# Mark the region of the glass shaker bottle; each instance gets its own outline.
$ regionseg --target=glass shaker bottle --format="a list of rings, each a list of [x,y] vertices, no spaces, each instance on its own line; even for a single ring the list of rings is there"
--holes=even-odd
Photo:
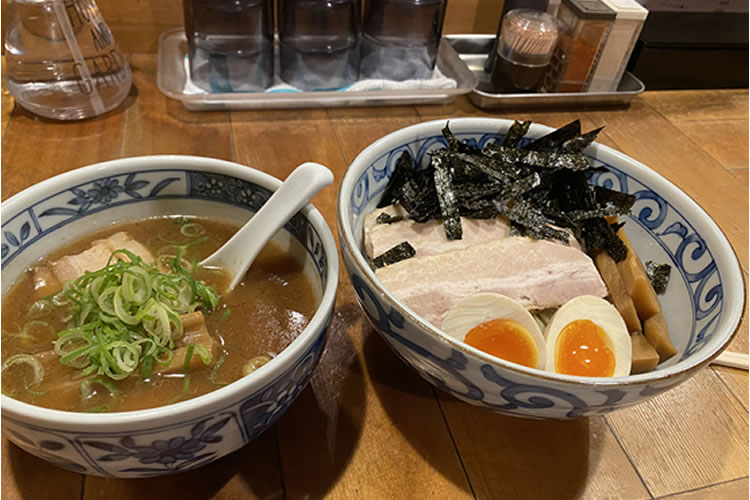
[[[545,75],[542,87],[545,92],[583,92],[587,90],[592,72],[601,54],[616,16],[615,12],[599,0],[562,0],[557,16],[561,24],[561,33],[550,64],[550,69]]]
[[[530,9],[543,11],[547,11],[549,4],[549,0],[504,0],[502,4],[502,9],[495,39],[494,40],[487,59],[485,62],[485,70],[488,74],[492,72],[496,60],[497,50],[497,45],[501,32],[503,21],[507,13],[516,9]]]
[[[358,77],[359,51],[360,0],[278,0],[278,27],[280,58],[280,77],[286,83],[302,90],[333,90],[343,88],[355,82]]]
[[[558,21],[548,13],[532,9],[513,9],[504,16],[496,51],[497,56],[491,75],[491,81],[495,91],[505,93],[525,93],[537,91],[547,70],[558,39]]]
[[[273,0],[183,0],[186,37],[188,41],[188,59],[192,83],[209,92],[262,91],[273,83]]]
[[[82,119],[100,115],[117,107],[128,95],[132,81],[131,70],[93,0],[7,0],[5,46],[7,87],[17,104],[38,115],[48,118],[62,120]]]
[[[363,24],[362,43],[362,53],[360,67],[360,78],[379,78],[400,81],[411,79],[430,79],[435,67],[446,7],[446,0],[367,0]]]

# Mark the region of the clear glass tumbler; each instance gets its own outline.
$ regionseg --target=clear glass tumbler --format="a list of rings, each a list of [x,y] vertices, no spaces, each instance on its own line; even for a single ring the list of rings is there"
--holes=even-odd
[[[48,118],[62,120],[76,120],[100,115],[117,107],[128,95],[132,82],[131,70],[93,0],[7,0],[5,41],[6,83],[17,104],[38,115]]]
[[[359,54],[360,0],[278,0],[278,27],[279,31],[281,79],[288,84],[303,90],[331,90],[343,88],[355,82],[358,77]]]
[[[435,67],[445,13],[446,0],[368,0],[365,7],[362,37],[362,50],[360,68],[360,78],[380,78],[401,81],[409,79],[427,79],[431,77]]]
[[[183,0],[183,5],[191,81],[203,90],[214,93],[242,91],[262,91],[271,85],[273,80],[273,6],[271,0]]]

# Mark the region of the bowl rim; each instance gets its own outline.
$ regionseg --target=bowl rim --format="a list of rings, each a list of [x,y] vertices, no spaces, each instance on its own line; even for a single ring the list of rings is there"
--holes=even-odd
[[[618,377],[600,378],[558,374],[541,369],[522,366],[487,354],[452,337],[425,320],[398,300],[379,280],[369,265],[348,221],[352,218],[349,200],[360,176],[376,157],[380,157],[382,151],[394,146],[437,135],[447,122],[455,134],[483,131],[505,132],[515,120],[499,118],[458,117],[431,120],[403,127],[381,137],[366,147],[352,160],[339,184],[337,196],[337,223],[342,251],[347,252],[359,272],[390,305],[433,339],[445,343],[451,348],[495,367],[545,381],[599,389],[621,388],[662,382],[683,376],[709,364],[730,344],[739,330],[746,308],[745,280],[736,252],[720,227],[696,201],[666,178],[641,162],[604,144],[594,142],[583,152],[609,164],[613,161],[601,160],[600,156],[628,165],[627,174],[646,186],[660,183],[660,197],[663,193],[672,201],[688,208],[712,234],[719,248],[720,258],[714,255],[714,261],[724,260],[727,268],[724,298],[728,299],[727,312],[714,332],[724,334],[715,336],[695,354],[668,367],[658,368],[649,372]],[[556,129],[533,121],[526,136],[538,137]]]
[[[293,341],[274,358],[255,372],[256,377],[244,377],[208,393],[183,401],[148,409],[103,413],[89,413],[50,409],[23,402],[5,395],[0,395],[0,407],[3,417],[29,424],[65,430],[86,429],[87,433],[103,432],[135,426],[142,431],[181,421],[187,421],[228,408],[269,385],[299,358],[321,335],[325,336],[334,306],[338,284],[339,264],[336,242],[327,221],[309,201],[300,211],[319,233],[327,261],[326,283],[316,310],[308,324]],[[133,156],[96,163],[74,169],[46,179],[23,190],[2,203],[0,211],[18,213],[33,202],[64,189],[101,177],[169,169],[199,171],[226,175],[257,184],[272,191],[276,190],[282,181],[258,169],[232,161],[202,156],[169,154]]]

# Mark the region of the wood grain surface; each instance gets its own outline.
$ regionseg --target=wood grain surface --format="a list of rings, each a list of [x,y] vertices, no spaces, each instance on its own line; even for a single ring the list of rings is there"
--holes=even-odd
[[[711,365],[677,388],[639,405],[602,416],[563,422],[536,421],[499,415],[465,404],[433,388],[396,357],[362,316],[343,268],[327,347],[308,387],[274,427],[235,453],[198,470],[174,476],[141,480],[89,477],[67,472],[25,453],[2,438],[2,499],[215,499],[370,499],[621,498],[748,499],[748,372]],[[75,123],[58,123],[36,119],[18,108],[4,89],[2,95],[2,199],[46,178],[89,163],[136,155],[179,153],[231,159],[283,178],[299,163],[310,159],[329,165],[339,182],[349,162],[369,143],[396,129],[425,120],[470,116],[528,119],[555,127],[579,117],[585,129],[606,126],[599,140],[650,166],[688,193],[715,219],[734,247],[748,280],[748,90],[645,92],[625,108],[609,109],[484,112],[462,97],[446,105],[195,113],[161,94],[156,85],[156,57],[152,54],[133,54],[134,88],[122,107],[102,117]],[[313,199],[335,233],[335,185],[325,189]],[[748,352],[747,316],[729,350]],[[153,17],[162,16],[154,6]]]

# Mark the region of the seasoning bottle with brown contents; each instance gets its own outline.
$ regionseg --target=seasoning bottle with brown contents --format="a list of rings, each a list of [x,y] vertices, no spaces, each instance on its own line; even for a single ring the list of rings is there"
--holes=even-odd
[[[548,68],[553,50],[555,48],[558,36],[558,22],[554,17],[542,11],[531,9],[514,9],[507,13],[502,22],[501,32],[498,39],[496,60],[491,75],[491,81],[495,91],[505,93],[524,93],[537,91]]]
[[[542,90],[546,92],[584,92],[587,88],[591,75],[617,14],[599,0],[562,0],[557,16],[561,23],[562,29],[549,69],[544,78]]]

